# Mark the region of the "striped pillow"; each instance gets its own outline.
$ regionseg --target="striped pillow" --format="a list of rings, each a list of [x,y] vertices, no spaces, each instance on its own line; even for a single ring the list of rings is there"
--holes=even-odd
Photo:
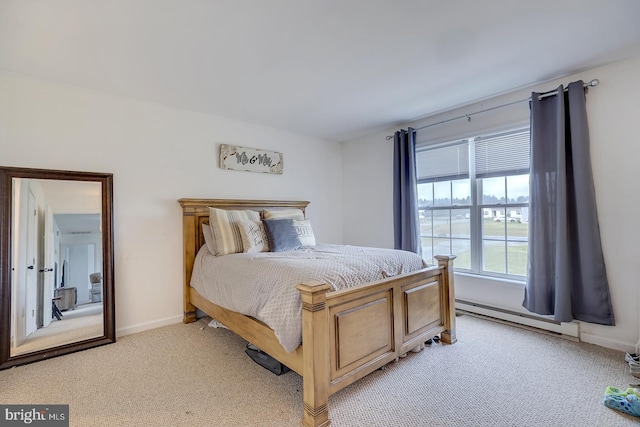
[[[228,210],[213,208],[209,207],[209,221],[213,234],[215,243],[214,243],[217,255],[222,255],[243,252],[243,243],[237,222],[239,221],[260,221],[260,216],[258,212],[250,210]]]
[[[303,211],[300,209],[291,208],[293,209],[265,209],[263,212],[264,219],[286,219],[303,220],[305,219]]]
[[[205,244],[210,253],[214,255],[217,255],[215,251],[215,244],[212,229],[209,225],[209,224],[204,223],[206,224],[202,224],[203,234],[205,242]]]

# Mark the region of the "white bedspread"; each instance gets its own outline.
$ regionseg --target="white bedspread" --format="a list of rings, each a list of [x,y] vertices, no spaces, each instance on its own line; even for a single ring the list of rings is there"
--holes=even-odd
[[[316,281],[328,284],[337,290],[410,272],[426,267],[422,258],[412,252],[386,249],[339,245],[320,244],[316,246],[293,251],[232,254],[214,257],[204,245],[196,255],[191,284],[199,293],[212,302],[227,309],[251,316],[263,322],[272,328],[286,351],[292,352],[301,344],[301,297],[295,286],[303,282]]]

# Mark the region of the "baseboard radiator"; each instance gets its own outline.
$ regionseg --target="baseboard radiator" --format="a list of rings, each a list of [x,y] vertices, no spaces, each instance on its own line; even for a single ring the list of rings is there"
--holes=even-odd
[[[579,340],[579,323],[575,322],[565,323],[522,313],[472,302],[456,299],[456,311],[468,314],[499,321],[522,327],[535,329],[560,335],[570,339]]]

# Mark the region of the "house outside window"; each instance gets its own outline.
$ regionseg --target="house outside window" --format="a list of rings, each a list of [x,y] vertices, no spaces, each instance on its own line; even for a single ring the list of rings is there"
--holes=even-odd
[[[423,256],[427,262],[434,263],[433,255],[452,253],[457,256],[454,266],[457,271],[518,280],[525,280],[527,263],[529,209],[529,128],[523,128],[512,131],[480,136],[434,145],[421,145],[416,148],[417,171],[418,209]]]

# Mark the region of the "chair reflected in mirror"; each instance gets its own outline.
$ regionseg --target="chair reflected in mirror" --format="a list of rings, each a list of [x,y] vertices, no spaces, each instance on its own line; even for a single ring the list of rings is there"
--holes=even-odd
[[[89,277],[91,285],[90,294],[90,298],[91,302],[102,302],[102,273],[91,273]]]

